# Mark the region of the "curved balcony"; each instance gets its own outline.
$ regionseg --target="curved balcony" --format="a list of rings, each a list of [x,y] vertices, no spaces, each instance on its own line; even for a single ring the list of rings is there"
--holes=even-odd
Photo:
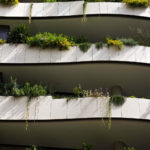
[[[78,1],[76,2],[65,2],[45,3],[33,3],[32,16],[33,17],[55,17],[78,16],[82,16],[83,14],[83,1]],[[116,3],[110,2],[97,2],[93,3],[89,2],[87,6],[87,9],[86,14],[89,15],[122,15],[133,16],[149,18],[150,16],[150,7],[146,8],[132,8],[125,6],[127,5],[123,3],[119,3],[115,2]],[[0,5],[0,16],[3,17],[29,17],[30,7],[31,7],[31,3],[19,3],[18,5],[10,7],[8,7]]]
[[[146,64],[150,64],[150,47],[142,46],[132,46],[134,47],[124,45],[122,50],[118,50],[117,48],[113,47],[109,47],[109,48],[105,46],[104,47],[100,49],[96,49],[95,45],[92,45],[88,51],[86,52],[82,52],[78,46],[73,47],[72,46],[70,50],[66,50],[60,51],[57,49],[47,49],[37,48],[39,47],[32,48],[25,44],[5,44],[0,46],[0,63],[11,64],[20,64],[36,63],[34,64],[47,63],[72,63],[87,62],[106,61],[131,62],[142,63]]]
[[[41,97],[33,98],[29,103],[29,115],[28,120],[46,120],[73,119],[94,118],[108,118],[109,116],[109,108],[108,106],[109,98],[103,97],[99,97],[95,98],[91,97],[87,98],[80,98],[67,101],[67,99],[54,99],[53,100],[51,96],[39,96]],[[150,105],[150,101],[149,99],[139,98],[126,98],[126,99],[125,103],[121,106],[116,106],[112,104],[111,109],[111,118],[128,119],[133,119],[150,120],[150,110],[149,112]],[[26,120],[27,103],[28,99],[27,97],[21,97],[17,98],[10,96],[6,97],[4,96],[0,96],[0,120]]]
[[[16,98],[12,97],[0,97],[0,131],[2,139],[1,139],[0,143],[4,144],[21,145],[32,145],[33,143],[37,145],[51,147],[76,149],[76,148],[81,146],[83,139],[88,143],[92,144],[95,150],[101,149],[105,150],[109,149],[113,150],[113,143],[118,141],[122,141],[130,145],[136,145],[136,149],[139,150],[143,148],[147,150],[150,146],[150,143],[146,140],[142,140],[139,138],[142,134],[142,138],[149,138],[148,132],[150,128],[149,124],[150,114],[149,109],[150,105],[150,101],[147,99],[131,98],[127,98],[123,106],[119,107],[111,106],[111,115],[112,123],[110,131],[106,129],[107,124],[107,120],[102,121],[102,118],[108,118],[108,104],[107,106],[108,99],[102,98],[81,98],[77,100],[71,100],[68,102],[64,99],[58,99],[52,100],[51,96],[47,96],[45,97],[39,97],[31,100],[29,108],[29,124],[28,131],[25,131],[26,109],[27,101],[27,97]],[[106,123],[104,126],[104,122]]]

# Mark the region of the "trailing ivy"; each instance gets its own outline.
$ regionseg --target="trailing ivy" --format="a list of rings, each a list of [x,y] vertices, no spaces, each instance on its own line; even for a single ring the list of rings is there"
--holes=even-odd
[[[33,3],[31,3],[30,6],[29,19],[29,24],[31,24],[32,15]]]
[[[84,1],[83,6],[83,17],[82,21],[85,22],[87,21],[86,14],[88,2],[86,1]]]

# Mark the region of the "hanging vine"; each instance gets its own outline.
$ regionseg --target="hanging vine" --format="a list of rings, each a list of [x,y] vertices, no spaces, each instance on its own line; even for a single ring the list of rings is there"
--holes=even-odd
[[[82,21],[85,22],[87,21],[86,15],[87,7],[88,2],[84,1],[83,6],[83,16]]]
[[[109,99],[108,104],[108,130],[111,129],[111,103]]]
[[[29,24],[31,24],[32,12],[33,4],[32,2],[30,6],[29,19]]]
[[[26,111],[26,118],[25,129],[27,132],[29,125],[28,120],[29,116],[30,104],[31,98],[28,98],[27,102]]]

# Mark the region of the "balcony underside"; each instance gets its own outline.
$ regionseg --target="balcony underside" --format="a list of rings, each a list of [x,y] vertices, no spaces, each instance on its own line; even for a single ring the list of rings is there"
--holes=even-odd
[[[140,29],[145,33],[146,31],[146,34],[150,33],[150,28],[149,30],[150,22],[150,21],[146,19],[134,18],[127,17],[107,16],[99,16],[95,17],[94,16],[90,17],[87,17],[87,21],[86,22],[82,22],[82,17],[70,18],[54,18],[50,19],[46,18],[40,18],[42,19],[34,18],[32,20],[31,28],[32,34],[34,34],[40,32],[65,33],[63,34],[72,35],[78,37],[79,35],[83,35],[89,39],[91,41],[98,41],[102,39],[104,39],[108,36],[115,37],[113,38],[120,37],[132,37],[136,36],[138,28],[139,29]],[[28,24],[28,18],[24,19],[18,18],[4,18],[6,19],[1,18],[0,21],[0,25],[10,25],[11,28],[20,24]]]
[[[1,64],[0,69],[0,71],[3,73],[4,79],[6,82],[11,75],[18,78],[18,82],[22,82],[31,81],[31,83],[42,83],[49,86],[57,91],[66,92],[71,92],[74,87],[80,83],[83,87],[83,88],[94,89],[99,87],[106,88],[110,88],[115,85],[121,85],[124,91],[124,94],[129,96],[134,95],[138,97],[145,97],[149,96],[150,83],[150,72],[149,65],[146,65],[130,63],[97,62],[90,63],[86,62],[88,63],[58,64],[30,64],[26,65],[24,64],[20,65],[6,64]]]
[[[1,121],[0,124],[0,129],[1,137],[0,144],[26,145],[30,145],[34,144],[42,146],[54,147],[67,148],[75,148],[75,149],[80,147],[82,142],[86,142],[93,145],[93,150],[98,150],[100,149],[105,150],[112,149],[113,143],[117,141],[122,141],[128,145],[135,145],[136,150],[149,149],[150,145],[149,140],[150,136],[149,132],[150,128],[149,122],[144,121],[126,120],[115,120],[117,119],[112,120],[112,127],[109,131],[105,129],[104,125],[101,120],[93,120],[87,119],[89,120],[63,121],[57,121],[49,122],[45,121],[39,122],[29,122],[29,130],[25,132],[25,121],[21,122]]]

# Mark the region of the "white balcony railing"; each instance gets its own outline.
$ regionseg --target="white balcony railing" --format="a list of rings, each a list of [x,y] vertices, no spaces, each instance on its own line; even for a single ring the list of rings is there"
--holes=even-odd
[[[73,2],[63,2],[43,3],[35,3],[33,4],[32,13],[32,17],[47,17],[70,16],[83,15],[83,1],[75,1]],[[93,3],[88,3],[87,8],[86,14],[89,15],[109,14],[112,15],[127,15],[143,17],[150,17],[150,7],[146,8],[131,8],[127,6],[123,3],[111,2],[97,2]],[[8,5],[8,7],[1,5],[0,6],[0,16],[3,17],[29,17],[31,5],[31,3],[19,3],[18,5],[10,7]]]
[[[51,96],[39,96],[41,97],[33,98],[29,103],[29,113],[28,120],[42,120],[40,119],[49,120],[62,119],[66,119],[99,118],[108,118],[109,114],[108,101],[110,99],[105,97],[101,98],[92,98],[94,97],[84,98],[74,99],[67,102],[67,100],[65,99],[54,99],[53,100]],[[125,103],[121,106],[114,106],[112,103],[111,110],[111,118],[130,119],[143,119],[150,120],[150,101],[149,99],[137,98],[126,98],[126,99]],[[26,97],[21,97],[17,98],[10,96],[6,97],[2,96],[0,96],[0,120],[26,120],[27,102],[28,98]]]
[[[32,48],[25,44],[5,44],[0,46],[0,63],[61,63],[72,62],[101,61],[117,61],[134,62],[145,63],[149,64],[150,62],[150,47],[140,46],[132,46],[134,47],[123,46],[123,50],[118,50],[117,48],[113,47],[109,48],[105,46],[101,49],[97,50],[93,44],[90,49],[86,52],[82,52],[79,47],[73,47],[69,50],[60,51],[57,49],[42,49],[37,47],[33,48]]]

